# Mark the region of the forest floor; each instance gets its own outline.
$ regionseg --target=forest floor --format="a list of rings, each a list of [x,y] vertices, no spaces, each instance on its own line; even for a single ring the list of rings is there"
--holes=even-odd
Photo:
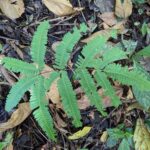
[[[126,49],[133,52],[137,52],[150,44],[150,2],[142,0],[133,0],[132,7],[127,5],[120,10],[122,11],[117,13],[115,0],[71,0],[70,2],[73,7],[83,7],[83,10],[73,14],[60,16],[50,10],[43,4],[41,0],[24,0],[24,7],[25,9],[22,15],[16,19],[11,19],[6,13],[2,12],[0,14],[0,56],[7,56],[23,60],[29,62],[31,61],[30,52],[30,46],[33,34],[38,24],[44,20],[48,20],[52,27],[49,32],[48,36],[47,53],[46,51],[45,61],[48,66],[52,66],[54,62],[53,57],[54,56],[55,44],[62,39],[62,37],[76,25],[78,25],[84,21],[90,29],[87,36],[82,39],[89,41],[88,37],[92,37],[93,33],[102,34],[108,33],[108,29],[113,28],[119,30],[118,37],[113,43],[121,43],[124,47]],[[122,105],[117,108],[111,106],[107,97],[104,97],[104,101],[108,116],[104,117],[93,107],[90,107],[79,86],[75,89],[78,94],[78,102],[82,117],[83,127],[89,126],[93,128],[84,136],[75,140],[69,140],[68,136],[80,130],[80,128],[75,128],[72,124],[70,118],[69,120],[61,108],[57,107],[50,101],[50,107],[52,111],[52,115],[55,121],[55,126],[57,130],[57,142],[53,142],[47,139],[47,137],[38,125],[31,114],[22,122],[13,128],[8,123],[9,130],[2,132],[1,131],[0,140],[3,141],[7,132],[13,132],[12,142],[8,147],[9,150],[13,149],[16,150],[72,150],[82,149],[97,150],[117,150],[122,139],[116,141],[112,139],[107,140],[108,133],[104,132],[108,129],[120,129],[117,134],[125,134],[129,129],[132,136],[136,125],[136,121],[139,117],[147,121],[150,117],[149,113],[136,106],[131,105],[137,101],[131,87],[122,85],[116,82],[114,86],[118,95],[122,101]],[[12,112],[7,113],[4,109],[5,101],[11,87],[18,79],[19,75],[8,71],[2,66],[0,66],[0,124],[8,121],[12,114]],[[141,61],[147,72],[150,71],[150,58],[146,58]],[[73,54],[72,63],[76,61],[78,54],[79,53]],[[29,99],[29,93],[27,92],[24,97],[25,101]],[[130,149],[135,149],[131,139]],[[83,45],[82,41],[77,47],[79,49]],[[127,111],[127,109],[131,109],[131,111]],[[125,150],[124,148],[119,150]],[[150,94],[149,99],[150,101]]]

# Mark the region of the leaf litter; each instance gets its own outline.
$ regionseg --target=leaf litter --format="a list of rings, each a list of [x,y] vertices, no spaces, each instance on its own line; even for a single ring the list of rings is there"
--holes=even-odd
[[[24,60],[30,61],[29,50],[30,41],[37,24],[42,20],[49,19],[53,26],[53,30],[49,35],[49,40],[54,42],[48,42],[48,52],[53,56],[50,49],[51,45],[52,44],[61,40],[62,36],[72,28],[72,26],[84,21],[89,22],[94,25],[88,36],[83,39],[81,44],[89,42],[94,36],[109,34],[110,30],[114,29],[118,29],[118,37],[115,41],[111,41],[112,43],[117,44],[121,41],[122,36],[127,40],[133,40],[137,42],[135,52],[146,46],[144,45],[149,45],[149,36],[145,35],[147,39],[145,39],[140,32],[140,27],[137,28],[134,24],[134,22],[139,21],[141,28],[144,21],[149,24],[148,3],[145,2],[139,6],[129,0],[104,0],[84,1],[70,0],[72,1],[63,0],[63,2],[50,0],[43,0],[42,3],[37,1],[33,2],[21,1],[6,0],[0,7],[2,12],[2,17],[0,25],[0,30],[2,34],[0,37],[0,42],[3,46],[0,52],[0,56],[6,55],[13,57],[18,57]],[[31,113],[29,108],[24,112],[25,107],[23,107],[21,113],[23,117],[19,118],[18,122],[13,120],[12,118],[18,118],[19,111],[19,107],[14,111],[8,120],[0,125],[5,125],[5,127],[2,131],[18,126],[24,132],[20,132],[21,136],[18,136],[20,141],[27,141],[23,137],[29,137],[29,133],[33,136],[35,140],[32,140],[32,145],[39,147],[43,147],[45,144],[49,147],[46,149],[51,149],[55,148],[59,145],[61,147],[75,149],[84,147],[90,149],[94,149],[99,148],[103,149],[106,145],[107,137],[106,128],[113,128],[119,124],[119,122],[123,123],[126,127],[135,128],[135,120],[141,115],[144,121],[145,118],[150,113],[142,110],[144,110],[144,108],[138,105],[130,107],[130,104],[136,100],[134,93],[130,87],[125,87],[122,85],[118,88],[115,83],[116,90],[123,103],[118,109],[112,107],[109,98],[104,96],[103,98],[106,108],[109,113],[107,117],[103,118],[96,112],[94,108],[90,106],[88,100],[82,91],[76,92],[78,99],[78,104],[81,111],[84,127],[90,126],[92,129],[85,132],[79,129],[74,129],[62,110],[62,106],[59,105],[60,99],[56,84],[54,84],[50,90],[52,94],[48,98],[50,105],[50,109],[52,109],[52,115],[55,119],[55,123],[59,130],[58,131],[60,136],[57,144],[51,144],[51,148],[49,143],[45,142],[45,138],[34,121],[30,119],[22,123]],[[0,76],[0,96],[5,102],[5,97],[10,85],[20,76],[15,75],[3,70],[2,76]],[[137,125],[140,121],[141,131],[145,132],[145,136],[150,136],[142,120],[137,120]],[[79,137],[72,141],[72,144],[68,139],[68,132],[72,135],[79,132]],[[136,131],[135,129],[134,138],[136,149],[143,135],[136,136]],[[52,67],[53,59],[46,57],[46,62],[50,69],[49,72],[53,71]],[[73,57],[74,61],[80,50],[80,44],[76,46],[77,50]],[[138,13],[139,9],[147,10],[141,15]],[[17,145],[14,145],[16,149],[21,149],[21,142]],[[26,100],[29,98],[28,92],[23,99]],[[78,83],[74,83],[75,91],[78,87]],[[130,66],[130,62],[120,62],[122,64],[126,63]],[[130,110],[126,116],[126,107]],[[103,95],[103,90],[99,89],[100,94]],[[10,8],[6,10],[6,4]],[[14,142],[16,142],[18,138],[14,138]],[[25,125],[28,133],[25,132]],[[38,134],[40,138],[34,136]],[[147,143],[145,139],[142,143]],[[39,141],[36,146],[35,141]],[[74,66],[73,60],[71,66]],[[65,138],[65,147],[63,144]],[[54,47],[52,51],[56,51]],[[149,71],[148,66],[146,66],[148,71]],[[18,49],[16,51],[16,45]],[[5,81],[2,84],[1,81]],[[30,149],[31,145],[29,145]]]

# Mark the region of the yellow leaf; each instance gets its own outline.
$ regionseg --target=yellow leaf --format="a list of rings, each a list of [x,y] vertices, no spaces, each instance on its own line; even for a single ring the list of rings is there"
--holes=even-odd
[[[74,140],[78,139],[86,135],[90,132],[91,128],[92,127],[84,127],[83,129],[78,131],[72,135],[67,137],[69,138],[67,139]]]
[[[141,119],[137,119],[136,127],[134,133],[133,139],[135,143],[135,150],[150,150],[150,141],[149,143],[150,139],[150,134],[147,128],[143,122],[143,120]]]
[[[45,4],[47,8],[55,14],[59,16],[63,16],[73,14],[79,11],[83,10],[83,8],[80,8],[76,7],[78,8],[73,8],[73,7],[69,1],[67,0],[42,0],[44,4]]]
[[[31,111],[29,104],[30,103],[21,103],[20,105],[19,103],[18,109],[12,113],[11,117],[7,122],[3,123],[0,124],[0,132],[3,132],[7,130],[15,127],[20,124],[30,115]]]
[[[132,7],[133,9],[132,2],[131,0],[124,0],[123,4],[122,1],[123,0],[116,0],[115,11],[116,16],[120,17],[121,18],[125,18],[129,17],[132,13]]]
[[[100,140],[103,144],[104,143],[107,141],[108,137],[108,132],[106,131],[105,130],[100,138]]]
[[[23,0],[0,0],[0,8],[3,13],[8,17],[11,19],[15,19],[20,17],[24,12],[25,9],[24,6]]]

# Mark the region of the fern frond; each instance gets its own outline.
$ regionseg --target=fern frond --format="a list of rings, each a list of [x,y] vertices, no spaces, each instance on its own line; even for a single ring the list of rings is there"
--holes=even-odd
[[[87,30],[87,26],[85,24],[81,24],[80,27],[80,29],[76,29],[78,28],[76,27],[73,28],[73,32],[72,33],[70,32],[66,34],[65,35],[62,40],[62,41],[58,46],[56,49],[55,58],[55,68],[62,70],[65,69],[66,65],[67,66],[68,59],[69,61],[70,53],[72,52],[73,48],[77,42],[78,42],[82,35],[81,34],[82,32],[86,32]]]
[[[105,96],[109,96],[112,101],[113,106],[114,106],[118,107],[121,103],[118,97],[115,92],[115,91],[107,78],[106,74],[98,70],[97,70],[95,74],[94,75],[95,78],[99,86],[101,86],[104,90]]]
[[[139,73],[139,72],[135,70],[129,71],[127,67],[121,67],[121,65],[113,64],[111,64],[107,66],[104,70],[105,73],[110,77],[121,82],[123,84],[135,86],[139,87],[141,90],[150,91],[150,81],[147,80],[146,76],[143,76],[145,75]]]
[[[33,111],[34,109],[33,115],[37,121],[38,123],[49,138],[55,141],[56,140],[55,135],[56,135],[55,131],[53,127],[53,121],[51,116],[48,110],[48,102],[45,97],[45,94],[46,90],[45,92],[43,81],[44,83],[44,78],[41,76],[39,76],[36,83],[32,88],[31,91],[30,106]]]
[[[11,109],[17,105],[23,96],[23,95],[26,91],[30,89],[30,88],[34,83],[36,79],[36,77],[25,77],[27,78],[23,78],[18,81],[15,85],[13,85],[7,97],[6,101],[5,110],[9,112]]]
[[[100,54],[101,51],[102,53],[104,49],[103,49],[105,45],[107,40],[108,40],[108,37],[106,36],[107,37],[103,36],[99,36],[97,37],[92,40],[85,46],[84,47],[81,53],[82,53],[83,57],[81,56],[80,55],[77,63],[77,67],[84,68],[88,66],[91,61],[94,57],[95,56],[97,55],[95,54]]]
[[[80,127],[82,125],[81,121],[81,117],[80,112],[78,108],[76,97],[74,92],[70,81],[68,77],[67,72],[63,71],[61,73],[61,77],[58,81],[58,88],[62,101],[64,109],[68,116],[73,118],[73,123],[76,127]]]
[[[46,48],[47,38],[48,40],[47,36],[48,30],[50,27],[49,22],[47,21],[42,22],[38,27],[37,30],[34,34],[31,45],[31,52],[32,60],[36,63],[37,63],[38,66],[41,71],[44,66],[44,59]]]
[[[81,69],[83,70],[78,70],[78,72],[76,72],[77,75],[80,79],[80,81],[79,81],[83,90],[85,91],[85,93],[89,99],[91,104],[95,106],[103,115],[107,115],[106,114],[103,110],[102,99],[98,93],[96,87],[96,86],[92,78],[86,69]]]
[[[45,132],[49,139],[54,140],[52,141],[56,141],[56,133],[53,126],[53,120],[49,112],[47,107],[43,106],[40,106],[38,109],[33,112],[33,115],[36,120],[44,132]]]
[[[108,65],[108,64],[118,60],[126,59],[127,57],[126,52],[125,52],[119,48],[118,47],[114,47],[104,52],[103,56],[103,60],[100,66],[101,69]]]
[[[33,110],[38,107],[43,105],[44,106],[48,105],[48,101],[46,99],[45,101],[43,100],[45,97],[45,90],[43,82],[44,84],[44,77],[40,76],[39,76],[36,81],[35,85],[31,88],[31,93],[30,106],[32,110]]]
[[[30,64],[26,62],[12,58],[6,57],[5,56],[2,60],[2,62],[5,68],[7,68],[9,70],[13,71],[17,73],[21,72],[22,74],[29,75],[33,75],[37,73],[37,71],[36,67],[32,64]]]
[[[57,72],[55,71],[51,73],[49,77],[50,78],[45,78],[44,81],[44,88],[47,90],[45,91],[49,90],[50,87],[53,81],[61,75]]]
[[[136,52],[135,56],[145,56],[150,57],[150,45],[141,50],[137,53]]]

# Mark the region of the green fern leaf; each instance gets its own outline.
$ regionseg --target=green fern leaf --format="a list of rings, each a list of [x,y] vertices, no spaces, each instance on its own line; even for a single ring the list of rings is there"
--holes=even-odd
[[[106,74],[98,70],[97,70],[95,74],[94,75],[95,78],[99,86],[103,86],[102,87],[104,90],[105,95],[110,97],[112,101],[113,106],[114,106],[118,107],[121,103],[118,97],[118,95],[117,97],[115,91],[107,78]]]
[[[80,29],[76,29],[78,28],[76,27],[73,28],[73,32],[72,33],[70,32],[66,34],[65,35],[62,40],[62,41],[58,46],[56,49],[55,58],[55,68],[62,70],[65,69],[66,65],[67,66],[68,59],[69,61],[70,53],[72,52],[73,48],[77,42],[78,42],[82,35],[81,36],[81,32],[86,32],[87,30],[87,26],[85,24],[81,24],[80,27]]]
[[[92,61],[95,55],[96,57],[96,55],[101,53],[99,52],[103,52],[103,49],[105,45],[107,40],[108,40],[108,37],[99,36],[97,37],[92,40],[85,46],[84,47],[82,51],[83,58],[82,56],[79,56],[79,59],[77,63],[77,67],[84,68],[88,66],[89,64],[90,62],[91,64],[91,59]]]
[[[17,73],[21,72],[22,74],[31,75],[31,74],[33,75],[37,73],[37,71],[36,67],[32,64],[26,63],[28,62],[23,62],[23,61],[12,58],[6,57],[4,58],[3,58],[2,62],[5,68],[7,68],[9,70],[13,71]]]
[[[15,85],[13,85],[7,97],[6,101],[5,110],[9,112],[11,109],[17,105],[23,96],[23,95],[26,91],[30,89],[30,88],[34,83],[36,79],[36,77],[33,78],[33,77],[28,78],[30,77],[26,78],[23,78],[18,81]]]
[[[47,107],[43,106],[40,106],[38,109],[33,112],[33,114],[34,118],[35,118],[42,129],[44,131],[48,137],[50,139],[54,141],[56,141],[56,133],[53,127],[53,120],[49,112]]]
[[[149,58],[150,54],[150,45],[141,50],[137,53],[136,54],[135,56],[148,56]]]
[[[103,115],[107,115],[106,114],[103,110],[102,99],[98,93],[96,87],[96,86],[92,78],[86,69],[81,69],[83,70],[78,70],[78,72],[76,72],[76,74],[80,79],[80,83],[82,87],[85,92],[85,93],[88,97],[92,105],[94,105]]]
[[[40,106],[44,106],[48,105],[48,101],[46,99],[45,101],[43,100],[45,97],[45,90],[43,82],[44,84],[44,77],[40,76],[39,76],[36,81],[35,85],[33,85],[33,87],[31,89],[31,93],[30,106],[32,110],[33,110]]]
[[[44,59],[46,48],[47,38],[48,40],[47,36],[48,30],[50,27],[49,22],[47,21],[42,22],[38,27],[37,30],[34,35],[32,40],[31,47],[31,52],[32,60],[36,63],[37,63],[38,66],[41,71],[44,66]]]
[[[55,141],[56,140],[55,135],[56,135],[55,131],[53,127],[53,121],[51,116],[48,110],[48,100],[46,100],[45,95],[45,91],[43,81],[44,83],[44,78],[41,76],[39,76],[36,83],[32,88],[31,91],[30,106],[33,111],[34,109],[33,115],[37,121],[38,123],[49,138]]]
[[[111,64],[107,66],[104,70],[105,73],[110,77],[121,82],[122,83],[128,85],[136,86],[142,90],[149,91],[150,89],[150,81],[148,81],[146,77],[142,74],[141,74],[137,71],[135,70],[129,71],[127,67],[122,67],[119,65],[115,64]]]
[[[125,52],[119,48],[118,47],[114,47],[110,49],[105,52],[104,52],[103,56],[103,60],[100,66],[101,69],[108,65],[108,64],[118,60],[126,59],[127,58],[126,53],[127,52]]]
[[[62,101],[64,109],[68,116],[73,118],[73,123],[76,127],[80,127],[82,124],[80,120],[81,120],[81,117],[80,112],[78,108],[76,97],[74,92],[70,81],[66,72],[64,71],[61,72],[61,77],[58,81],[58,88]]]

